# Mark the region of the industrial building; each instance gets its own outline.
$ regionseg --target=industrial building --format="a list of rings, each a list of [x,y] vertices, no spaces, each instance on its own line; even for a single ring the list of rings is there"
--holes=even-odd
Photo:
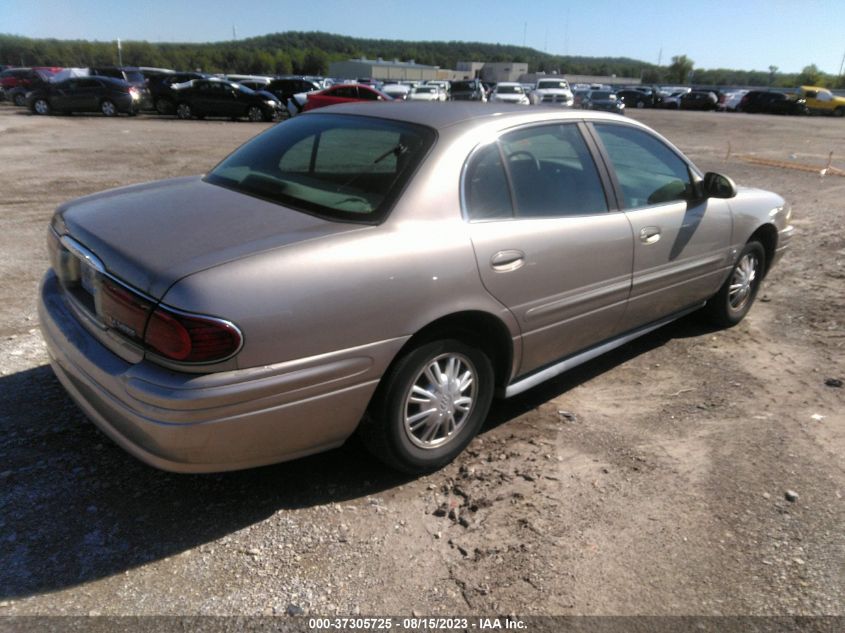
[[[384,60],[380,58],[372,60],[362,58],[352,60],[329,63],[329,76],[345,79],[372,78],[383,81],[415,80],[419,81],[439,79],[439,67],[418,64],[413,60],[405,62],[397,60]]]
[[[504,62],[497,62],[493,63],[481,62],[458,62],[456,66],[457,73],[464,79],[472,79],[477,78],[490,83],[519,81],[520,76],[528,73],[528,63]]]

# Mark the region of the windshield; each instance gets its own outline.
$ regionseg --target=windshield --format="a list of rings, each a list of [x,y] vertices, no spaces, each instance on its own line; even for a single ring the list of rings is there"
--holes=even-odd
[[[590,98],[596,100],[596,99],[601,100],[615,99],[615,95],[609,92],[603,91],[592,91],[590,94]]]
[[[130,83],[141,84],[145,82],[145,78],[143,74],[139,71],[134,71],[126,70],[125,73],[126,77],[126,81]]]
[[[433,142],[436,134],[430,129],[401,122],[349,115],[310,114],[294,118],[269,130],[238,149],[210,172],[206,178],[208,182],[330,219],[374,223],[384,218],[404,185]]]
[[[538,89],[568,89],[568,85],[566,81],[550,81],[542,81],[538,83]]]
[[[524,94],[524,89],[520,86],[503,86],[499,85],[496,89],[497,94]]]

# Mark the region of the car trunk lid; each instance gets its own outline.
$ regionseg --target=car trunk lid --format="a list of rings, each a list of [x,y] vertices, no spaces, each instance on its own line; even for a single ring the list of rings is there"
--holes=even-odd
[[[109,273],[152,298],[160,299],[172,284],[189,274],[261,252],[338,233],[367,228],[361,225],[326,220],[205,182],[201,177],[187,177],[111,190],[69,202],[58,209],[55,224],[63,225],[62,229],[96,255]]]

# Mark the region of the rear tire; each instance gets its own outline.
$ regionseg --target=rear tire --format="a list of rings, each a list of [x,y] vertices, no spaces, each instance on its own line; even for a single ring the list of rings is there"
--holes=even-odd
[[[154,106],[157,113],[164,115],[171,114],[173,111],[173,106],[172,102],[167,99],[161,98],[156,99]]]
[[[487,416],[494,392],[494,372],[488,356],[479,349],[453,339],[443,339],[420,345],[397,360],[382,380],[358,432],[368,450],[377,458],[396,470],[415,475],[433,471],[445,466],[461,453],[477,433]]]
[[[728,277],[720,289],[707,303],[704,309],[711,322],[722,327],[731,327],[739,323],[749,311],[755,299],[765,273],[766,261],[765,249],[758,241],[750,241],[745,245]]]
[[[838,117],[842,117],[845,116],[845,107],[840,106],[834,110],[834,116]]]
[[[263,122],[265,119],[264,114],[261,108],[257,106],[250,106],[247,111],[247,117],[250,122]]]
[[[13,97],[13,102],[15,106],[21,107],[26,105],[26,98],[24,94],[18,93]]]

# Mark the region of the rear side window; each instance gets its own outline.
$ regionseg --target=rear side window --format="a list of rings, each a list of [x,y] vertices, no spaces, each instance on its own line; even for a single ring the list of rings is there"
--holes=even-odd
[[[499,141],[477,151],[468,165],[464,182],[467,213],[471,220],[501,219],[510,217],[525,218],[562,217],[603,213],[609,211],[604,190],[596,167],[589,150],[577,126],[572,124],[529,127],[503,135]]]
[[[689,199],[692,189],[689,169],[687,165],[680,157],[661,141],[648,133],[630,126],[607,124],[593,124],[612,162],[624,199],[624,208],[633,209],[676,201]]]
[[[513,212],[510,191],[500,153],[498,143],[494,142],[478,150],[474,155],[467,168],[464,184],[468,217],[472,220],[488,220],[512,218]]]
[[[434,141],[435,133],[426,127],[393,121],[345,115],[310,114],[293,119],[275,127],[243,146],[217,166],[205,179],[209,182],[330,219],[371,223],[382,221],[401,190]]]

